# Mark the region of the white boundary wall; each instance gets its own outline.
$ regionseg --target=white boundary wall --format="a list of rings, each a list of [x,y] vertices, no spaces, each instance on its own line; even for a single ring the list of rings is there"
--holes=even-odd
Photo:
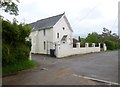
[[[69,45],[65,44],[59,45],[59,43],[56,47],[56,57],[58,58],[70,56],[70,55],[83,54],[96,52],[100,52],[100,45],[99,43],[99,47],[95,47],[95,43],[92,44],[93,47],[88,47],[89,44],[87,43],[86,42],[85,47],[80,47],[80,43],[75,44],[77,45],[77,48],[73,48],[72,46],[68,47],[67,46]],[[66,46],[65,47],[65,45],[66,45]]]

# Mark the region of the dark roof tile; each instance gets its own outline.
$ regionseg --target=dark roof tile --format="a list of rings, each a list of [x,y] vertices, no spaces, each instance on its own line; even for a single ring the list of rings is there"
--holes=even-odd
[[[52,28],[58,21],[63,15],[65,13],[58,15],[47,18],[39,20],[35,22],[29,24],[32,29],[35,30],[45,29]]]

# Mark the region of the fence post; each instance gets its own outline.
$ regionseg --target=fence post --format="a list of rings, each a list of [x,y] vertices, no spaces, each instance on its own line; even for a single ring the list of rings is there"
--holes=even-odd
[[[56,52],[56,57],[59,57],[59,53],[60,49],[59,51],[60,47],[60,43],[56,43],[56,49],[55,54]]]
[[[95,43],[92,43],[92,47],[95,47]]]
[[[103,50],[106,51],[107,49],[105,42],[103,45]]]
[[[99,46],[100,48],[100,44],[99,42]]]
[[[87,43],[85,43],[85,47],[89,47],[89,44]]]

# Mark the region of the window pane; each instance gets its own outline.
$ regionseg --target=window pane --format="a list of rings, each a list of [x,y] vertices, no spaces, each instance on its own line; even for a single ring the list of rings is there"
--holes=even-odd
[[[45,37],[45,33],[46,33],[44,28],[43,33],[44,31],[44,35]]]
[[[45,40],[44,42],[44,51],[46,47],[45,44]]]
[[[57,33],[57,38],[59,38],[59,33]]]

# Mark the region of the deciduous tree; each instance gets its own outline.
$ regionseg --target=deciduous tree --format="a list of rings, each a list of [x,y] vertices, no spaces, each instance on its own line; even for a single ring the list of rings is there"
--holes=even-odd
[[[11,0],[0,0],[0,8],[6,12],[12,15],[18,15],[18,10],[19,12],[18,8],[18,5],[14,2]],[[20,3],[18,2],[20,1],[16,0],[17,3]]]

